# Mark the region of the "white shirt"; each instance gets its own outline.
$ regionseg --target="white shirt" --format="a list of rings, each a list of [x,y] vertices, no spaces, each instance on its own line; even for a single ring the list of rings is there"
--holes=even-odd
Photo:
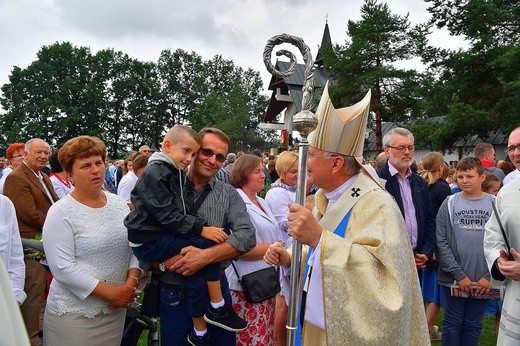
[[[68,187],[61,179],[54,175],[51,175],[50,178],[49,178],[53,186],[55,192],[59,199],[63,198],[65,196],[70,193],[74,190],[74,186],[70,183]]]
[[[278,224],[267,203],[264,199],[257,197],[257,200],[262,207],[265,213],[257,206],[251,202],[249,198],[241,189],[237,189],[237,191],[244,201],[246,205],[247,211],[251,221],[255,228],[256,243],[259,244],[272,243],[278,240],[279,229]],[[269,267],[262,259],[254,260],[242,260],[240,259],[234,262],[236,268],[240,276],[262,269]],[[226,268],[226,275],[229,282],[230,289],[237,291],[242,291],[240,284],[232,266],[231,265]]]
[[[131,203],[131,192],[135,186],[137,182],[138,178],[133,171],[129,171],[126,175],[125,174],[119,183],[117,189],[117,195],[121,196],[127,203]]]
[[[505,185],[510,182],[517,179],[520,179],[520,170],[518,169],[515,170],[511,172],[505,177],[503,181],[503,185]]]
[[[289,203],[295,203],[296,193],[296,186],[289,186],[283,183],[273,183],[266,195],[265,200],[268,204],[279,225],[279,239],[287,244],[289,239],[288,230],[288,225]]]
[[[61,315],[65,313],[76,313],[91,318],[101,313],[110,313],[108,302],[90,295],[101,280],[116,285],[124,284],[129,268],[138,268],[138,261],[133,254],[128,243],[127,232],[123,222],[130,209],[119,196],[106,192],[107,204],[101,208],[92,208],[78,202],[69,194],[57,202],[49,209],[43,228],[43,235],[44,245],[47,261],[54,276],[47,301],[47,307]]]
[[[24,257],[18,225],[15,208],[10,199],[0,194],[0,257],[3,261],[5,265],[9,275],[16,300],[20,303],[24,302],[26,298],[26,293],[24,292],[25,274],[25,270]]]
[[[2,172],[2,176],[0,179],[0,193],[3,194],[3,188],[7,177],[13,170],[13,169],[9,167],[5,167]]]

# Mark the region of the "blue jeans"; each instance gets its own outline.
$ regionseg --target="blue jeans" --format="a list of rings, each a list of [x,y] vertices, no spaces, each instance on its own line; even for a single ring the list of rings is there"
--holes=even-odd
[[[214,244],[211,241],[203,238],[194,236],[182,237],[170,234],[165,234],[155,241],[145,243],[138,247],[131,247],[136,257],[148,261],[162,261],[176,254],[180,253],[181,249],[187,246],[192,245],[199,248],[206,248]],[[190,276],[184,276],[178,273],[177,277],[186,289],[189,303],[189,313],[191,317],[202,317],[209,304],[207,288],[207,281],[218,281],[220,278],[220,272],[219,263],[213,263],[204,267],[199,271]]]
[[[188,345],[187,338],[188,334],[193,328],[192,320],[189,314],[189,304],[187,295],[184,288],[180,290],[176,290],[165,284],[161,284],[160,302],[161,340],[161,345],[166,346],[184,346]],[[208,324],[208,330],[215,341],[215,344],[221,346],[236,346],[236,333],[227,331],[214,325]],[[226,304],[231,306],[231,296],[229,292],[229,286],[226,278],[224,274],[221,279],[221,288]]]
[[[478,346],[481,332],[483,325],[482,323],[484,314],[487,308],[489,301],[484,299],[479,299],[452,297],[450,287],[442,286],[443,294],[443,299],[445,311],[444,318],[442,325],[442,346],[457,346],[461,345],[466,346]]]

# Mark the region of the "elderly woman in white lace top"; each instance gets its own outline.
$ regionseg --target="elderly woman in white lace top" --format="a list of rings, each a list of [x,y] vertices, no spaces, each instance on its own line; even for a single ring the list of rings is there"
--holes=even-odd
[[[137,259],[133,255],[127,239],[127,232],[122,221],[129,211],[128,206],[120,197],[102,190],[105,171],[104,160],[106,148],[103,142],[96,137],[80,136],[67,141],[60,150],[58,157],[63,168],[70,176],[75,185],[75,189],[49,209],[43,229],[43,240],[48,263],[54,278],[51,284],[44,319],[44,345],[119,345],[122,337],[126,308],[134,300],[140,272]]]

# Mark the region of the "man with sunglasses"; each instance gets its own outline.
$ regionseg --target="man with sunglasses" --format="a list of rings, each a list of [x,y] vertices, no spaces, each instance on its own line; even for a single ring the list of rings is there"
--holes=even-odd
[[[417,174],[413,173],[410,167],[413,163],[415,147],[413,134],[409,130],[402,128],[393,128],[386,133],[383,138],[384,151],[389,161],[382,168],[377,170],[378,175],[386,181],[385,188],[395,199],[398,204],[406,224],[415,259],[417,269],[423,269],[432,258],[435,248],[435,217],[432,211],[428,189],[424,180]]]
[[[221,276],[221,290],[227,305],[231,303],[228,284],[224,271],[229,264],[231,260],[249,251],[256,245],[255,236],[255,230],[248,216],[245,204],[239,194],[232,186],[219,181],[214,178],[224,163],[229,147],[230,141],[228,136],[220,130],[215,128],[204,128],[198,133],[201,140],[201,147],[193,159],[189,168],[188,175],[195,187],[195,205],[199,205],[198,214],[210,225],[223,228],[228,234],[226,241],[206,249],[201,249],[191,246],[184,248],[181,253],[161,263],[160,270],[164,271],[161,277],[161,290],[160,317],[162,326],[161,331],[161,341],[163,345],[185,345],[188,334],[193,327],[192,321],[188,312],[188,304],[187,293],[177,279],[175,272],[187,276],[191,275],[211,263],[220,262]],[[216,345],[236,345],[236,334],[208,324],[208,330]]]

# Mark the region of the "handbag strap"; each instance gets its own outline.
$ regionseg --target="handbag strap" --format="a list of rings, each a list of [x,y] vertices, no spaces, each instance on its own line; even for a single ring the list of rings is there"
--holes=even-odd
[[[234,271],[236,274],[239,282],[241,282],[241,278],[237,271],[236,267],[233,262],[232,260],[232,263],[231,263],[233,267]]]
[[[208,195],[210,191],[210,189],[207,185],[207,184],[203,186],[202,190],[199,195],[196,201],[193,206],[195,211],[199,211],[198,210]]]

